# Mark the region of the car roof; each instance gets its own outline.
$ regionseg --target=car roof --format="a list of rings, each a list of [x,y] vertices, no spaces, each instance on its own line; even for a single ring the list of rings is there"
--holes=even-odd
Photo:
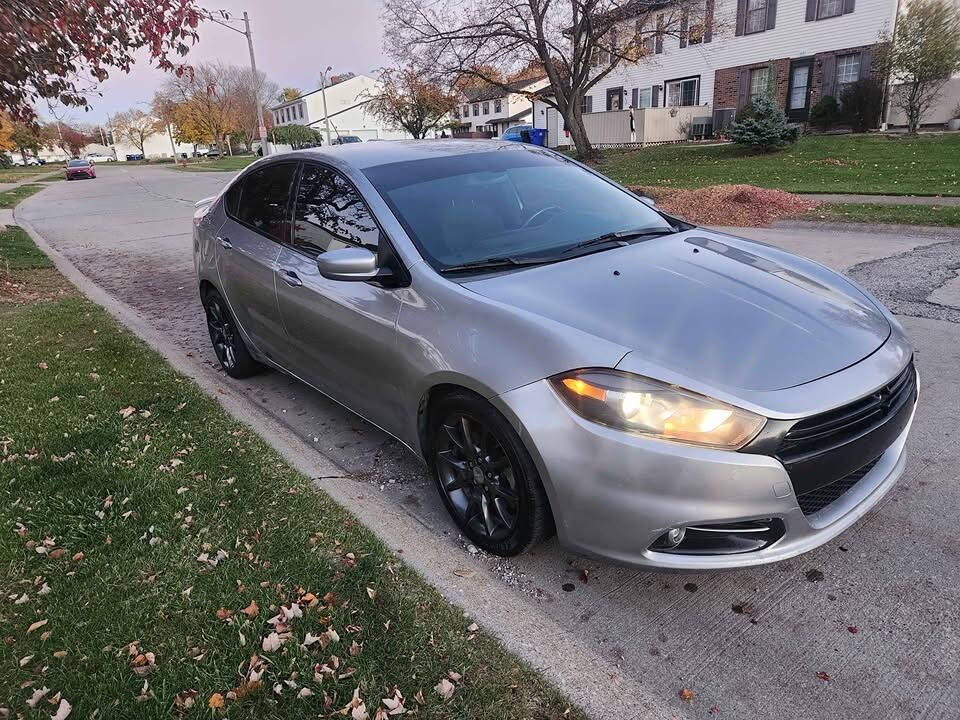
[[[387,164],[441,157],[458,156],[481,152],[488,152],[500,149],[510,150],[527,149],[523,144],[489,139],[437,139],[435,140],[407,140],[365,143],[354,143],[297,151],[296,155],[303,157],[329,158],[339,160],[359,169],[365,169]],[[283,157],[284,154],[270,157]]]

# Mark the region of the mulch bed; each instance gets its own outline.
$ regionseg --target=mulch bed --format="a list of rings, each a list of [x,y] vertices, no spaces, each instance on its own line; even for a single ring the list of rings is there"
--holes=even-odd
[[[789,192],[738,184],[734,185],[715,185],[697,189],[672,189],[656,187],[630,186],[629,190],[654,198],[661,210],[696,224],[749,227],[764,227],[779,219],[800,216],[819,206],[820,202]]]

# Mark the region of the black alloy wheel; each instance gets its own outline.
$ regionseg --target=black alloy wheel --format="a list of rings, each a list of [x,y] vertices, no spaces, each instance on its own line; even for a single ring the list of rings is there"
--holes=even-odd
[[[431,441],[431,460],[437,485],[449,513],[465,536],[477,546],[490,553],[506,556],[521,553],[549,535],[552,529],[552,514],[535,466],[516,432],[501,414],[481,397],[463,391],[444,398],[433,411],[429,430]]]
[[[210,338],[217,358],[224,370],[232,377],[243,378],[255,374],[262,368],[250,355],[230,312],[220,294],[215,290],[209,290],[204,299],[204,306]]]

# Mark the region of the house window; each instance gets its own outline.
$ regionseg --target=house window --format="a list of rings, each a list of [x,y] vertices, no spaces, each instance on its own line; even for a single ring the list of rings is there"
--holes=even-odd
[[[456,119],[459,119],[461,116],[460,108],[458,108],[460,107],[454,108],[453,114]]]
[[[767,19],[767,0],[747,0],[745,30],[746,34],[761,32],[766,29]]]
[[[298,105],[298,115],[300,119],[303,119],[304,115],[304,106],[305,105],[302,104]]]
[[[838,56],[836,60],[836,79],[835,94],[837,98],[841,97],[846,86],[858,80],[860,75],[860,62],[861,58],[859,53]]]
[[[592,113],[592,95],[584,95],[581,99],[581,113]]]
[[[640,89],[638,93],[638,98],[637,107],[640,108],[652,107],[652,93],[651,88],[646,88],[644,89]]]
[[[469,108],[470,110],[469,105],[464,105],[463,108],[463,117],[469,117],[470,115]]]
[[[687,32],[689,45],[693,45],[702,43],[704,39],[706,18],[706,8],[705,3],[701,3],[690,8],[689,15],[689,23]]]
[[[666,82],[666,101],[665,106],[692,106],[697,104],[699,89],[699,77]]]
[[[502,108],[502,103],[500,98],[494,100],[494,112],[499,113],[501,112]]]
[[[484,115],[485,115],[489,114],[490,110],[490,106],[489,101],[486,101],[482,103],[482,111]]]
[[[640,45],[641,51],[640,55],[644,57],[654,54],[655,50],[655,35],[653,30],[646,30],[647,18],[638,18],[635,23],[636,42]]]
[[[479,103],[473,103],[472,107],[473,115],[477,117],[480,113],[479,112]]]
[[[822,19],[837,16],[843,14],[843,8],[844,0],[819,0],[817,11],[817,19]]]
[[[750,76],[749,99],[751,102],[761,96],[767,94],[769,79],[769,67],[755,68],[750,70]]]

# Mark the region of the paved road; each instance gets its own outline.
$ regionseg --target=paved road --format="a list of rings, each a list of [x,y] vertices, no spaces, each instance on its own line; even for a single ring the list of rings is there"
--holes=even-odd
[[[532,598],[531,606],[563,627],[607,663],[663,701],[667,716],[699,718],[718,708],[719,717],[811,720],[815,718],[958,718],[960,703],[960,545],[957,541],[957,519],[960,514],[960,299],[955,272],[960,266],[960,236],[892,236],[872,232],[829,233],[781,229],[743,231],[849,271],[898,311],[917,349],[922,401],[910,443],[911,458],[904,478],[881,506],[841,537],[806,556],[763,568],[712,574],[660,574],[622,568],[573,556],[552,542],[513,562],[480,557],[507,584]],[[213,363],[195,290],[189,236],[192,202],[215,191],[230,175],[141,168],[106,168],[95,181],[56,183],[16,210],[95,282],[136,308],[196,362]],[[238,384],[224,376],[224,382],[245,389],[266,411],[349,471],[370,491],[377,488],[466,561],[466,550],[446,517],[421,465],[388,437],[297,382],[272,373]],[[632,698],[607,694],[608,717],[636,717]],[[676,698],[679,688],[692,687],[698,694],[691,704]]]

